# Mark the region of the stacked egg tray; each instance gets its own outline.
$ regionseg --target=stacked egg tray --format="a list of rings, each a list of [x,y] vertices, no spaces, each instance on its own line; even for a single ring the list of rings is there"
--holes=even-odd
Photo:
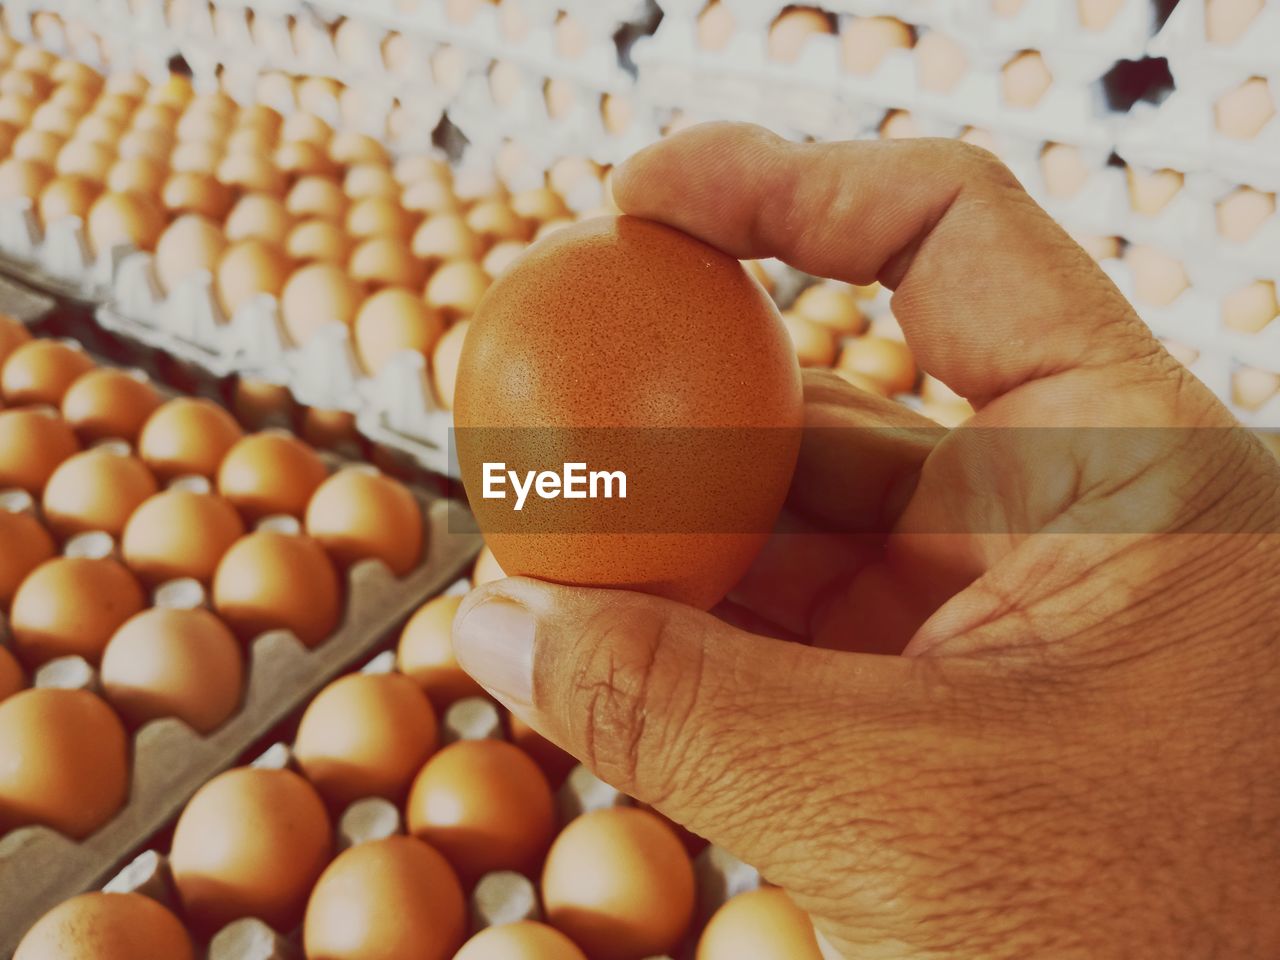
[[[244,682],[216,723],[195,720],[203,732],[176,716],[148,717],[127,706],[129,728],[127,801],[89,828],[75,827],[78,839],[31,819],[0,837],[0,956],[7,956],[32,920],[69,895],[100,886],[158,831],[202,783],[233,764],[335,675],[361,661],[425,599],[443,590],[463,572],[481,545],[461,504],[417,486],[412,489],[412,509],[422,518],[423,546],[420,555],[395,575],[382,560],[345,557],[334,621],[304,643],[289,629],[254,628],[229,616],[246,645],[241,658]],[[46,486],[0,490],[0,506],[13,528],[5,537],[29,534],[33,549],[20,551],[16,540],[5,545],[8,564],[31,564],[32,570],[17,569],[13,610],[6,600],[0,626],[9,646],[1,652],[18,687],[25,687],[28,671],[33,688],[82,691],[108,726],[124,731],[121,720],[109,707],[117,680],[98,673],[103,637],[72,637],[63,651],[45,623],[23,622],[30,616],[81,616],[75,628],[88,636],[95,616],[124,618],[145,610],[190,611],[210,608],[209,584],[198,579],[143,574],[148,534],[140,531],[141,552],[130,551],[129,524],[122,530],[93,530],[64,503],[48,504],[49,493],[56,488],[74,504],[119,495],[131,521],[166,496],[154,482],[140,493],[123,480],[113,491],[74,475],[75,452],[83,442],[82,466],[96,458],[118,456],[149,478],[148,468],[128,456],[128,441],[101,439],[91,419],[72,419],[82,439],[60,421],[56,408],[46,408],[62,442],[43,446],[40,456],[60,460],[56,447],[66,446],[68,470],[60,481],[55,468]],[[9,408],[40,398],[13,392],[28,366],[37,375],[70,377],[64,371],[102,370],[76,344],[40,337],[25,344],[43,350],[39,361],[30,350],[17,364],[9,351],[0,379],[6,381]],[[34,325],[38,334],[69,321],[43,297],[6,281],[0,284],[0,310]],[[34,582],[78,582],[88,593],[41,604]],[[208,477],[173,478],[169,486],[218,503],[233,517],[236,511],[212,493]],[[301,532],[298,517],[258,518],[256,527],[294,541]],[[173,396],[136,369],[125,378],[139,392]],[[373,471],[326,453],[323,469]],[[75,777],[64,772],[63,789],[92,797],[98,784],[73,784]],[[114,586],[111,596],[96,597],[79,575]],[[71,730],[71,753],[87,749],[84,730]],[[45,416],[33,408],[0,412],[0,418]],[[8,320],[2,341],[22,351]],[[36,730],[41,751],[59,740]],[[128,348],[98,335],[99,341],[116,354]],[[247,544],[254,535],[245,532],[236,543]],[[18,470],[28,469],[32,459],[24,456]]]
[[[1119,132],[1115,149],[1131,173],[1164,185],[1146,212],[1130,211],[1115,228],[1135,246],[1111,274],[1157,333],[1197,358],[1205,370],[1201,375],[1247,423],[1273,427],[1280,423],[1280,328],[1277,289],[1280,285],[1280,216],[1275,212],[1280,176],[1280,13],[1274,3],[1181,3],[1150,44],[1150,55],[1166,58],[1176,88],[1163,102],[1135,104],[1131,122]]]

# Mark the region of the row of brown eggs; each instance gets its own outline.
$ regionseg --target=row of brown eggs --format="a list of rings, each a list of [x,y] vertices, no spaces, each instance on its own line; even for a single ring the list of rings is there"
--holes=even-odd
[[[241,768],[219,776],[197,792],[179,817],[169,852],[179,915],[129,895],[90,895],[65,902],[37,924],[17,953],[18,960],[82,960],[86,947],[76,929],[92,929],[117,952],[94,952],[96,960],[149,960],[135,925],[170,958],[192,956],[192,945],[235,919],[252,915],[285,934],[298,927],[307,957],[394,960],[632,960],[672,952],[690,931],[698,935],[697,960],[818,960],[820,955],[809,921],[780,890],[767,888],[731,899],[701,932],[691,930],[696,898],[689,836],[646,809],[624,807],[591,812],[558,829],[553,794],[574,760],[521,724],[510,722],[511,740],[464,740],[438,748],[437,721],[452,702],[483,693],[453,659],[449,634],[460,597],[444,596],[428,601],[407,623],[398,640],[399,673],[345,675],[317,694],[301,716],[292,751],[297,770]],[[536,880],[546,921],[500,924],[466,939],[464,897],[485,874],[508,869]],[[351,801],[378,796],[400,805],[408,835],[364,842],[333,856],[333,820]],[[473,583],[499,574],[487,552],[476,564]]]
[[[77,718],[110,710],[71,691],[23,691],[25,672],[62,657],[77,656],[100,668],[105,697],[131,727],[161,716],[177,716],[202,733],[216,728],[235,711],[242,693],[243,644],[267,629],[290,629],[308,647],[322,642],[338,625],[343,599],[339,573],[359,561],[378,558],[399,576],[414,568],[423,553],[425,533],[420,508],[405,486],[370,467],[346,467],[331,474],[314,449],[291,435],[272,431],[246,435],[225,410],[209,401],[181,398],[164,402],[152,385],[124,371],[97,367],[79,349],[60,342],[30,338],[13,320],[0,319],[0,488],[22,490],[40,506],[37,513],[0,512],[5,549],[0,564],[0,608],[8,614],[10,646],[0,650],[0,693],[9,694],[1,711],[0,829],[41,822],[80,838],[98,828],[123,804],[127,765],[119,719],[83,726]],[[181,577],[195,579],[208,590],[213,611],[149,608],[146,590]],[[120,556],[57,555],[57,544],[91,530],[113,536]],[[99,766],[84,768],[83,791],[46,790],[51,782],[77,783],[74,758],[92,746],[84,738],[113,741],[92,752]],[[299,532],[286,527],[251,528],[265,517],[293,517]],[[95,798],[93,803],[77,802],[82,792]]]

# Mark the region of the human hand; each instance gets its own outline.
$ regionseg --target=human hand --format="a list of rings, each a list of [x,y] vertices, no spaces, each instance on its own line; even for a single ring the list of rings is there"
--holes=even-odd
[[[948,435],[825,374],[806,377],[806,431],[786,524],[733,595],[734,623],[655,597],[510,579],[475,590],[458,611],[454,637],[459,662],[517,714],[616,786],[746,860],[787,891],[847,958],[1259,957],[1280,955],[1280,620],[1280,469],[1219,403],[1160,347],[1111,283],[990,154],[944,140],[792,146],[753,126],[703,125],[643,151],[615,173],[614,194],[624,211],[667,222],[742,258],[776,256],[815,275],[894,288],[893,309],[921,366],[974,404],[976,416]]]

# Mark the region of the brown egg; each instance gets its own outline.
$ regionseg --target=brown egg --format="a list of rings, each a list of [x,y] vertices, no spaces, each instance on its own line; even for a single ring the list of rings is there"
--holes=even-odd
[[[414,256],[401,240],[392,237],[380,236],[364,240],[352,251],[347,265],[350,276],[356,281],[374,289],[389,287],[407,287],[420,288],[427,277],[427,265]]]
[[[401,675],[352,673],[337,680],[320,692],[304,712],[292,749],[301,770],[332,808],[339,810],[364,797],[382,797],[399,803],[414,777],[437,747],[437,727],[431,704],[418,687]]]
[[[1221,97],[1215,105],[1215,120],[1217,129],[1222,135],[1231,139],[1244,140],[1255,138],[1275,115],[1275,107],[1267,80],[1261,77],[1252,77]]]
[[[280,133],[281,140],[285,142],[307,142],[322,146],[327,145],[332,137],[332,129],[324,120],[312,113],[296,111],[285,118]]]
[[[127,619],[145,607],[146,599],[137,581],[125,567],[110,558],[56,557],[40,565],[20,584],[12,602],[10,621],[14,652],[28,667],[37,667],[51,660],[66,656],[79,656],[96,664],[111,634]]]
[[[34,162],[51,167],[55,166],[57,158],[65,142],[65,138],[50,132],[28,128],[16,136],[11,148],[11,155],[15,158]]]
[[[420,508],[408,489],[397,481],[376,471],[362,467],[347,467],[333,474],[315,492],[306,510],[306,531],[324,546],[336,563],[346,566],[368,559],[382,560],[396,576],[403,576],[412,570],[422,555],[425,535]]]
[[[846,285],[819,283],[805,289],[797,297],[791,310],[810,322],[820,325],[838,334],[859,334],[867,328],[867,322],[854,291]]]
[[[202,735],[212,732],[233,714],[240,704],[244,668],[241,647],[229,628],[205,609],[172,609],[156,607],[135,615],[115,632],[104,651],[100,671],[104,695],[126,722],[135,727],[161,717],[177,717]]]
[[[337,322],[349,328],[364,297],[364,288],[340,266],[328,263],[315,263],[300,268],[291,275],[281,294],[281,318],[286,331],[296,344],[306,343],[329,323]]]
[[[151,197],[158,197],[168,174],[164,164],[152,158],[136,157],[137,158],[119,160],[113,163],[107,172],[106,185],[109,190],[118,193],[132,192]]]
[[[353,203],[347,211],[345,222],[347,232],[354,238],[361,239],[382,235],[407,240],[412,236],[416,223],[416,218],[394,201],[386,198],[371,197]]]
[[[473,313],[490,284],[490,279],[478,264],[468,260],[455,260],[444,263],[436,270],[428,281],[424,295],[427,304],[441,312],[446,319],[453,320],[468,317]]]
[[[337,627],[340,614],[341,594],[338,578],[332,563],[322,547],[310,537],[270,531],[258,531],[241,538],[224,555],[213,580],[213,602],[216,610],[242,639],[247,641],[268,630],[291,630],[306,646],[317,646]]]
[[[289,422],[294,412],[294,404],[289,387],[241,376],[237,378],[232,388],[231,409],[240,422],[252,429],[261,429],[272,424],[279,425]]]
[[[39,339],[23,343],[11,352],[0,369],[0,392],[7,403],[14,406],[45,404],[53,406],[59,405],[70,386],[83,374],[94,368],[94,363],[80,346],[57,340]]]
[[[138,454],[160,479],[167,480],[186,475],[214,477],[225,454],[242,435],[240,427],[224,409],[208,400],[189,398],[177,398],[164,404],[148,420],[141,431],[138,442]]]
[[[33,569],[54,556],[56,549],[54,541],[48,532],[33,515],[0,509],[0,541],[6,548],[0,552],[0,611],[7,611],[19,585]]]
[[[437,313],[429,309],[421,299],[406,289],[391,287],[369,297],[360,307],[354,322],[354,335],[356,350],[366,370],[376,375],[395,353],[404,350],[417,351],[429,357],[437,341],[444,331],[443,321]]]
[[[36,109],[36,100],[25,97],[13,95],[0,95],[0,122],[4,122],[17,130],[21,130],[29,125]]]
[[[452,172],[446,160],[440,157],[419,153],[414,153],[398,157],[393,167],[393,174],[397,181],[406,186],[418,182],[429,181],[447,184],[452,183]]]
[[[1247,411],[1258,411],[1270,401],[1280,390],[1280,374],[1249,367],[1241,367],[1232,373],[1231,382],[1231,402]]]
[[[823,960],[823,955],[818,946],[812,923],[783,890],[775,887],[767,887],[736,895],[716,911],[699,939],[695,960]]]
[[[1126,249],[1125,262],[1130,268],[1135,298],[1149,304],[1159,306],[1167,305],[1177,299],[1190,284],[1185,269],[1180,261],[1150,246],[1134,243]]]
[[[461,669],[454,655],[451,637],[452,624],[461,600],[459,595],[440,595],[422,605],[407,622],[400,636],[397,651],[397,668],[424,691],[434,707],[442,713],[457,700],[477,696],[486,696],[482,687]]]
[[[118,247],[130,247],[137,250],[152,250],[165,224],[165,219],[156,205],[140,194],[128,193],[105,193],[95,201],[88,214],[87,229],[90,244],[97,256],[105,256]]]
[[[54,222],[64,217],[73,216],[84,219],[99,191],[98,185],[82,177],[55,177],[41,192],[37,206],[37,210],[41,221],[46,228]]]
[[[359,443],[359,439],[354,414],[344,410],[325,410],[314,408],[306,408],[303,412],[299,431],[302,438],[307,442],[322,449],[334,450],[348,448]]]
[[[20,346],[31,341],[32,337],[27,329],[22,323],[6,314],[0,313],[0,368],[2,368],[9,355]]]
[[[286,142],[276,149],[273,160],[277,168],[292,177],[299,177],[315,175],[328,175],[336,172],[336,166],[329,158],[322,146],[305,141]]]
[[[187,105],[193,97],[193,90],[190,78],[181,74],[171,73],[164,82],[150,87],[145,95],[147,103],[152,103],[172,107],[175,111]]]
[[[106,93],[128,96],[136,100],[145,95],[150,85],[143,75],[134,72],[123,71],[110,74],[107,78],[104,89]]]
[[[109,893],[91,892],[69,899],[45,914],[25,936],[17,948],[14,960],[194,960],[195,954],[189,935],[177,917],[151,897],[138,893]]]
[[[1126,167],[1130,204],[1134,212],[1147,216],[1153,216],[1159,213],[1177,194],[1183,186],[1183,173],[1168,169],[1145,171],[1132,167]]]
[[[73,140],[62,145],[57,153],[54,168],[56,174],[60,176],[75,176],[84,178],[99,186],[105,184],[108,171],[115,160],[114,152],[100,144],[89,141]]]
[[[711,0],[697,16],[696,27],[696,37],[698,48],[710,52],[719,52],[725,49],[735,29],[733,14],[721,0]]]
[[[351,200],[356,201],[373,197],[394,200],[400,196],[400,186],[390,170],[383,163],[366,163],[353,166],[347,170],[343,183],[343,190]]]
[[[336,163],[349,167],[366,163],[389,164],[390,159],[385,148],[373,138],[364,134],[348,131],[333,135],[329,145],[330,156]]]
[[[769,29],[767,50],[769,59],[782,63],[794,63],[799,59],[807,42],[812,36],[828,35],[835,32],[831,15],[812,7],[788,7],[778,16]]]
[[[191,578],[209,585],[222,556],[244,533],[244,526],[235,509],[220,496],[183,489],[170,489],[153,496],[138,507],[126,525],[121,540],[121,553],[125,562],[143,582],[152,586],[174,579]]]
[[[524,252],[528,246],[526,242],[519,240],[510,240],[496,243],[485,255],[481,263],[482,268],[486,274],[495,278],[502,275]],[[559,221],[547,221],[552,224],[559,224]]]
[[[873,74],[888,53],[895,49],[910,49],[914,39],[911,27],[899,20],[886,16],[852,17],[840,29],[843,68],[848,72],[860,75]]]
[[[272,515],[289,515],[302,519],[312,495],[328,474],[325,465],[313,449],[292,435],[282,431],[269,431],[242,438],[229,450],[219,470],[217,484],[219,493],[235,506],[250,523]]]
[[[30,824],[45,824],[75,840],[84,838],[106,823],[124,805],[128,783],[127,735],[116,716],[100,698],[84,690],[32,689],[19,692],[0,702],[0,832]]]
[[[512,194],[509,208],[514,215],[527,221],[545,222],[569,216],[570,212],[557,192],[549,187],[541,187]]]
[[[401,204],[405,210],[427,214],[457,213],[459,208],[458,202],[448,184],[443,182],[432,180],[422,180],[407,184],[400,198]]]
[[[133,114],[130,126],[131,131],[162,134],[169,142],[173,141],[179,114],[171,105],[145,101]]]
[[[1001,81],[1002,96],[1005,104],[1016,109],[1029,109],[1034,107],[1042,98],[1052,85],[1053,79],[1039,51],[1029,50],[1016,55],[1002,68]]]
[[[919,87],[931,93],[945,93],[951,90],[969,70],[969,64],[963,48],[954,39],[937,30],[929,30],[920,37],[915,46],[916,74]]]
[[[308,76],[297,81],[296,98],[298,105],[302,110],[319,115],[329,114],[337,107],[337,103],[342,87],[340,83],[333,78],[322,76]],[[345,161],[339,160],[336,162],[345,163]],[[299,41],[298,46],[304,45]]]
[[[49,167],[35,162],[10,158],[0,164],[0,200],[24,199],[35,200],[52,177],[52,172]]]
[[[6,156],[10,151],[13,142],[17,135],[16,128],[2,117],[0,117],[0,157]]]
[[[129,158],[144,156],[164,161],[171,153],[174,145],[172,134],[160,129],[139,130],[134,128],[121,137],[117,143],[116,148],[118,157]]]
[[[63,89],[81,89],[87,94],[93,93],[101,89],[103,82],[102,76],[95,70],[86,64],[73,60],[59,60],[50,70],[48,76],[55,83],[61,85]]]
[[[175,131],[180,142],[210,143],[220,145],[224,142],[231,130],[231,122],[230,117],[206,110],[186,110],[178,122]]]
[[[436,399],[446,411],[453,409],[459,363],[465,338],[470,327],[469,322],[464,320],[454,324],[441,335],[432,353],[431,362],[432,375]]]
[[[283,118],[280,113],[270,107],[260,103],[243,106],[235,119],[235,127],[239,130],[255,130],[274,135],[280,130],[283,124]]]
[[[34,100],[42,100],[48,96],[51,86],[49,78],[38,73],[12,65],[0,77],[0,94],[25,97]]]
[[[74,139],[83,142],[97,143],[112,148],[124,133],[124,122],[106,113],[94,112],[87,115],[80,120],[74,134]]]
[[[1229,329],[1251,334],[1260,332],[1275,319],[1280,310],[1277,301],[1276,287],[1273,281],[1256,280],[1234,291],[1222,300],[1221,311],[1223,324]]]
[[[321,218],[339,223],[344,220],[348,204],[346,196],[339,185],[333,180],[320,176],[307,176],[298,180],[289,193],[285,202],[287,212],[298,218],[310,217]]]
[[[478,203],[466,214],[465,221],[468,227],[487,245],[497,241],[514,239],[527,240],[531,238],[533,232],[526,221],[513,212],[505,201],[489,200]]]
[[[291,266],[285,254],[276,246],[259,239],[248,239],[235,243],[226,249],[217,266],[215,288],[222,311],[229,317],[241,306],[253,297],[263,294],[279,297],[290,274]]]
[[[95,448],[74,455],[62,462],[50,477],[42,498],[43,513],[51,532],[63,539],[88,531],[102,531],[117,537],[123,532],[126,522],[141,503],[157,492],[157,484],[151,473],[140,460],[109,448]]]
[[[339,855],[319,879],[308,903],[303,933],[306,955],[331,960],[359,960],[376,957],[380,960],[451,960],[466,936],[466,911],[461,887],[445,859],[428,845],[410,837],[395,836],[358,844]]]
[[[169,858],[184,917],[196,932],[207,935],[234,920],[255,915],[279,931],[288,931],[301,920],[309,892],[333,854],[329,818],[320,797],[304,779],[289,770],[246,768],[229,770],[205,784],[190,800],[177,822]]]
[[[533,876],[555,832],[554,804],[550,789],[539,767],[517,747],[499,740],[461,740],[442,749],[426,763],[414,781],[405,809],[409,832],[441,851],[468,887],[488,872],[510,869]]]
[[[1218,234],[1230,243],[1244,243],[1251,239],[1262,226],[1276,214],[1276,194],[1263,192],[1246,186],[1239,186],[1216,204],[1216,218]]]
[[[196,214],[186,214],[176,219],[157,240],[154,264],[157,276],[163,289],[169,292],[189,276],[199,271],[207,272],[212,278],[227,246],[221,229],[213,221]]]
[[[909,392],[914,387],[918,373],[911,351],[903,342],[870,335],[848,342],[839,353],[838,365],[841,369],[867,377],[879,384],[890,394]]]
[[[218,180],[230,187],[245,191],[252,191],[282,196],[287,186],[283,172],[274,166],[255,149],[250,152],[231,152],[234,146],[234,139],[228,143],[228,154],[220,161],[215,174]]]
[[[285,241],[285,252],[292,259],[301,264],[320,262],[341,265],[347,263],[351,253],[352,244],[345,231],[338,225],[327,220],[317,218],[304,221],[293,227]],[[361,282],[366,282],[366,278],[356,277]]]
[[[229,242],[234,243],[251,239],[262,240],[275,246],[282,247],[293,224],[293,220],[282,201],[273,196],[259,193],[250,193],[240,198],[227,216],[224,231]]]
[[[1041,171],[1047,192],[1052,196],[1063,198],[1074,196],[1083,186],[1091,172],[1078,147],[1069,144],[1049,143],[1042,150],[1040,160]]]
[[[222,157],[221,151],[215,144],[195,142],[187,142],[177,144],[169,157],[170,169],[175,173],[197,173],[212,177],[216,171]]]
[[[56,416],[39,409],[0,410],[0,488],[13,487],[21,489],[38,498],[49,478],[59,464],[78,450],[79,446],[69,426]]]
[[[613,808],[586,813],[568,824],[551,847],[542,875],[543,898],[548,922],[569,936],[595,960],[627,960],[672,952],[687,931],[694,909],[694,875],[688,855],[674,833],[653,813],[635,808]]]
[[[32,129],[49,132],[65,139],[72,136],[78,124],[80,112],[53,101],[46,101],[32,113],[30,124]]]
[[[673,229],[631,217],[586,220],[541,242],[490,288],[472,322],[460,362],[454,408],[459,464],[480,526],[502,567],[509,573],[578,584],[646,589],[695,605],[712,606],[741,578],[771,529],[791,481],[803,415],[799,367],[775,305],[736,260]],[[720,427],[727,442],[677,456],[653,455],[630,462],[667,495],[648,501],[629,488],[625,512],[612,512],[606,504],[557,508],[559,500],[537,499],[531,512],[515,516],[512,501],[479,497],[482,450],[500,433],[505,439],[503,462],[521,462],[520,471],[554,469],[508,431],[518,426],[530,443],[540,428],[592,427],[679,428]],[[670,490],[679,488],[689,520],[673,521]],[[616,371],[635,364],[643,356],[645,374],[620,381]],[[753,377],[744,378],[736,357],[752,356]],[[637,521],[674,533],[636,532]],[[627,472],[614,447],[609,468]],[[672,300],[672,289],[697,298]],[[696,315],[697,336],[688,332]]]
[[[427,218],[413,234],[411,246],[413,255],[430,263],[438,263],[450,260],[478,260],[483,253],[483,244],[462,217],[452,214],[440,214]]]
[[[455,956],[453,960],[587,960],[586,955],[566,936],[550,926],[534,921],[525,920],[516,922],[503,923],[484,929],[471,938]]]
[[[820,325],[795,312],[783,312],[782,317],[783,323],[793,344],[798,361],[802,367],[812,367],[827,368],[833,365],[837,354],[836,337],[831,329]]]
[[[174,172],[164,181],[161,191],[161,203],[172,214],[195,213],[213,220],[221,220],[230,209],[233,198],[232,190],[208,174],[193,172]]]

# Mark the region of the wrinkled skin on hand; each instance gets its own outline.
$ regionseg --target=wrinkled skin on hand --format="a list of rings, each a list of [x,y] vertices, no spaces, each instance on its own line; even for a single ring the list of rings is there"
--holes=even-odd
[[[1257,958],[1280,955],[1280,488],[1277,463],[1151,335],[1109,280],[988,153],[946,140],[792,146],[753,126],[718,124],[695,128],[646,150],[615,172],[614,193],[624,211],[671,223],[742,258],[776,256],[812,274],[893,288],[893,309],[922,368],[974,404],[975,416],[950,434],[823,371],[806,375],[808,432],[783,526],[718,618],[651,597],[507,579],[474,591],[460,610],[454,637],[460,661],[523,718],[614,784],[753,864],[811,914],[829,944],[848,958]],[[492,668],[499,645],[508,668]]]

